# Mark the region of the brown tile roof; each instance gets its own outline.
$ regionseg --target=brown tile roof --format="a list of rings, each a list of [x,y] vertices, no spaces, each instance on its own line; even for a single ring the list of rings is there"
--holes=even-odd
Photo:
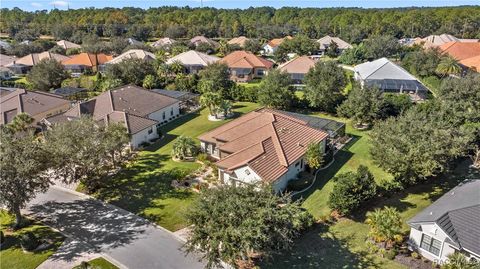
[[[219,61],[222,63],[226,63],[229,68],[265,68],[270,69],[273,65],[273,63],[254,54],[250,52],[244,51],[235,51],[225,56],[225,57]]]
[[[310,127],[306,121],[290,116],[280,111],[268,109],[260,109],[249,113],[233,121],[200,136],[200,140],[216,144],[220,151],[224,153],[231,154],[217,162],[217,166],[230,172],[242,166],[247,165],[252,169],[264,180],[268,182],[273,182],[286,172],[289,166],[305,154],[308,144],[313,141],[318,142],[327,138],[328,134],[321,130]]]
[[[0,109],[1,113],[0,120],[0,124],[5,124],[10,122],[13,118],[16,115],[23,112],[27,113],[33,117],[38,122],[42,120],[42,114],[55,109],[61,110],[65,110],[71,102],[58,95],[39,91],[27,91],[23,89],[18,89],[8,94],[0,97]]]
[[[86,53],[81,53],[70,57],[72,58],[62,61],[63,66],[64,65],[80,65],[92,67],[96,67],[96,66],[104,64],[109,61],[113,59],[113,56],[104,54],[102,53],[98,54]]]
[[[480,55],[480,42],[460,42],[452,41],[454,42],[449,42],[442,45],[438,48],[444,53],[446,53],[453,57],[459,61],[470,58],[475,57]]]
[[[294,39],[290,36],[287,36],[283,38],[278,38],[270,40],[267,44],[272,47],[276,47],[280,45],[282,43],[287,39]]]
[[[132,135],[159,122],[148,118],[148,115],[152,113],[180,101],[179,100],[151,91],[146,90],[140,87],[132,85],[128,85],[115,89],[107,91],[96,97],[86,102],[77,104],[68,111],[64,113],[68,118],[77,118],[83,115],[90,115],[96,120],[102,120],[106,122],[123,122]]]
[[[197,46],[201,43],[207,43],[214,47],[217,47],[219,44],[217,42],[210,39],[204,36],[194,36],[190,41],[190,43],[195,44],[193,45]]]
[[[465,59],[460,61],[461,64],[468,67],[477,72],[480,72],[480,55],[477,56]]]
[[[58,54],[53,53],[46,51],[47,52],[37,53],[33,53],[20,58],[11,63],[12,64],[20,64],[28,66],[33,66],[37,64],[42,60],[47,59],[54,59],[60,62],[70,59],[70,57]],[[9,63],[7,66],[10,65]]]
[[[316,61],[311,58],[307,56],[302,56],[295,58],[279,66],[278,69],[287,73],[292,74],[299,74],[297,73],[306,74],[313,67],[315,66]]]
[[[244,36],[239,36],[241,37],[237,37],[233,38],[227,42],[228,44],[233,45],[240,45],[238,46],[242,47],[246,44],[244,43],[249,40],[248,38]]]

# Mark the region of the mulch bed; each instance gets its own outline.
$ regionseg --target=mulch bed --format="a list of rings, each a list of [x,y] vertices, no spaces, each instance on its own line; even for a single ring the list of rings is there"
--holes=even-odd
[[[402,264],[412,269],[428,269],[437,268],[432,266],[432,262],[428,260],[416,259],[412,258],[410,255],[400,254],[396,256],[394,260],[397,262]]]

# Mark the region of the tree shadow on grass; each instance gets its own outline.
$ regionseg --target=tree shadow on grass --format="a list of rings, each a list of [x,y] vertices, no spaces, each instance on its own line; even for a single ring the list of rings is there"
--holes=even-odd
[[[75,240],[61,246],[61,251],[51,258],[69,261],[72,260],[85,251],[99,251],[123,246],[138,238],[143,234],[150,224],[149,222],[135,215],[113,207],[107,206],[94,199],[81,199],[65,202],[48,201],[42,204],[35,204],[29,208],[29,214],[49,226],[54,227]]]
[[[259,263],[260,268],[264,269],[301,268],[365,268],[369,267],[378,268],[379,266],[365,253],[355,253],[350,251],[348,244],[349,238],[341,239],[336,237],[328,231],[328,226],[321,224],[317,224],[313,229],[303,234],[300,238],[296,240],[293,249],[273,255],[270,259],[265,260]]]

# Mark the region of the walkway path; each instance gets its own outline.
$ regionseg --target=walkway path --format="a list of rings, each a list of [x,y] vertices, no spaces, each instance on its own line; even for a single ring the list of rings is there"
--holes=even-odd
[[[29,204],[25,213],[34,217],[65,234],[70,239],[78,242],[81,244],[67,244],[55,255],[50,258],[62,261],[73,261],[88,253],[98,253],[113,261],[122,268],[141,269],[150,268],[167,269],[196,269],[204,268],[204,264],[198,261],[200,256],[191,254],[187,255],[181,250],[183,243],[173,233],[150,223],[146,220],[122,209],[67,189],[57,186],[52,186],[46,193],[38,195],[36,199]]]

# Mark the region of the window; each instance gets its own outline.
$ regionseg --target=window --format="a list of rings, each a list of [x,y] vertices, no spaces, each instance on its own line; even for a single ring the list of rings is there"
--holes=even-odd
[[[165,111],[163,111],[162,116],[163,120],[164,119],[166,118],[166,114]]]
[[[421,248],[437,256],[439,255],[442,243],[438,240],[431,237],[423,233],[421,242],[420,247]]]
[[[300,164],[300,162],[297,162],[295,165],[295,167],[298,167]]]
[[[153,130],[151,127],[148,131],[148,134],[150,134],[154,131]]]
[[[300,168],[303,169],[303,159],[301,159],[300,164]]]
[[[170,115],[173,116],[174,112],[173,106],[171,109]]]

